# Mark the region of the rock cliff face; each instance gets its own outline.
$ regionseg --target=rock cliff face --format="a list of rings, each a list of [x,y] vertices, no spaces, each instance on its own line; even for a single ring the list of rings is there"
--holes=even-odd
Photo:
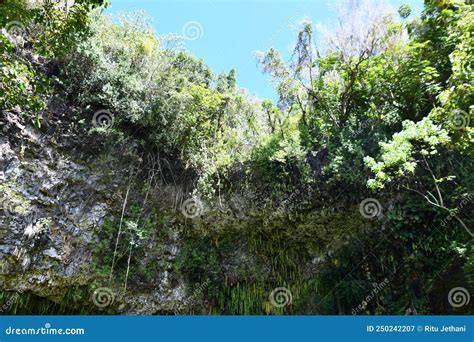
[[[206,203],[191,196],[193,185],[187,184],[192,178],[169,158],[149,152],[140,154],[137,147],[92,133],[92,121],[56,94],[48,103],[40,130],[23,119],[19,108],[4,115],[0,123],[0,313],[43,314],[102,314],[251,313],[268,314],[280,309],[269,302],[269,294],[282,284],[291,284],[296,299],[314,295],[314,280],[327,255],[342,246],[343,237],[366,226],[358,211],[349,207],[343,210],[312,208],[293,216],[287,213],[295,203],[300,204],[298,191],[276,206],[262,206],[250,192],[219,196],[215,203]]]
[[[55,112],[55,123],[50,122],[41,130],[34,129],[23,122],[20,113],[9,113],[1,124],[0,147],[0,191],[1,201],[0,220],[0,289],[3,293],[3,312],[7,313],[13,309],[15,303],[5,303],[7,297],[28,295],[37,298],[45,298],[52,303],[63,303],[72,289],[83,289],[82,295],[67,303],[73,307],[88,308],[92,312],[104,309],[99,299],[107,302],[107,310],[128,313],[153,313],[165,307],[169,310],[183,295],[183,285],[176,281],[172,282],[168,271],[159,272],[143,293],[132,288],[125,297],[118,301],[120,294],[110,290],[109,298],[94,298],[94,288],[110,285],[97,283],[96,261],[94,256],[105,218],[121,208],[125,189],[121,161],[104,152],[93,151],[85,145],[74,141],[72,135],[66,140],[67,135],[57,123],[66,112]],[[171,259],[176,255],[177,241],[172,241],[163,248],[173,251]],[[102,294],[95,293],[96,297]]]
[[[332,210],[311,209],[294,216],[285,214],[290,203],[297,202],[298,191],[277,207],[259,207],[249,194],[224,196],[216,203],[193,202],[182,176],[171,175],[178,168],[166,158],[141,157],[134,147],[126,148],[118,143],[114,146],[102,142],[80,115],[71,115],[73,106],[57,100],[61,105],[49,103],[43,127],[37,129],[27,124],[21,117],[21,111],[8,113],[1,123],[0,155],[0,313],[47,314],[97,314],[252,313],[268,314],[281,307],[271,305],[268,298],[275,285],[291,283],[295,297],[315,296],[314,281],[327,253],[332,253],[343,245],[348,232],[361,231],[366,225],[356,209]]]

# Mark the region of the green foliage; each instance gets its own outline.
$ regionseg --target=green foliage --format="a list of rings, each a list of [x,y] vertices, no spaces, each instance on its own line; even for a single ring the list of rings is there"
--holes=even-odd
[[[357,189],[359,195],[366,184],[372,189],[383,189],[383,194],[395,198],[403,197],[406,203],[389,215],[379,227],[391,226],[400,242],[381,246],[379,258],[383,264],[369,260],[358,274],[346,280],[344,275],[353,271],[354,260],[365,261],[366,249],[353,243],[341,250],[331,263],[326,264],[317,284],[319,292],[332,292],[321,306],[345,308],[357,305],[353,298],[359,298],[371,291],[370,284],[397,268],[398,260],[402,260],[403,274],[411,275],[395,282],[383,301],[379,298],[366,309],[368,313],[403,313],[406,307],[416,307],[419,311],[430,312],[430,294],[437,292],[436,276],[427,276],[431,268],[441,273],[450,268],[459,246],[463,246],[471,222],[466,216],[466,208],[461,205],[472,187],[472,179],[463,169],[472,171],[472,114],[473,110],[472,85],[472,44],[473,6],[466,1],[427,1],[422,18],[402,23],[389,22],[379,23],[370,34],[379,42],[372,45],[363,39],[334,37],[327,43],[335,45],[322,55],[310,38],[312,31],[308,25],[303,25],[291,63],[286,65],[276,50],[270,50],[259,58],[265,72],[271,74],[277,81],[283,112],[295,122],[300,134],[280,135],[277,129],[270,136],[265,149],[257,148],[252,160],[259,161],[258,167],[270,175],[264,182],[274,180],[273,187],[284,182],[274,174],[280,165],[274,163],[273,155],[295,156],[285,159],[285,168],[294,176],[309,151],[327,151],[328,157],[319,161],[323,166],[315,177],[299,178],[321,193],[329,186],[347,190],[343,197],[350,199],[349,189]],[[364,244],[385,239],[375,230],[362,239]],[[443,251],[433,265],[427,255],[439,248]],[[399,9],[400,16],[406,20],[411,11],[407,5]],[[431,238],[429,231],[441,226],[438,238]],[[292,154],[279,152],[279,146],[291,146]],[[445,223],[446,215],[453,218],[449,229]],[[395,248],[406,248],[406,255],[399,255]],[[396,290],[405,287],[407,295],[402,297]],[[334,292],[334,279],[340,279],[340,285]],[[422,195],[427,200],[416,204],[418,195]],[[423,274],[423,279],[413,279],[411,274]],[[406,30],[410,35],[408,40],[402,39]],[[360,283],[368,285],[360,292]],[[455,228],[460,223],[466,231]],[[371,175],[364,170],[364,165],[368,167]],[[272,113],[268,104],[265,112]],[[418,251],[409,257],[413,248]]]
[[[15,0],[5,0],[0,5],[0,26],[11,30],[13,23],[20,26],[20,30],[26,35],[26,39],[32,41],[37,52],[42,56],[51,58],[62,55],[72,46],[77,43],[79,38],[87,33],[89,18],[88,14],[92,9],[101,7],[108,4],[107,0],[84,0],[76,1],[72,4],[65,1],[61,1],[41,0],[37,1]]]
[[[474,245],[473,246],[471,243],[470,250],[467,255],[467,261],[465,265],[464,264],[464,269],[466,274],[466,278],[468,283],[471,287],[472,288],[474,288]]]
[[[33,53],[46,58],[56,58],[66,53],[87,31],[88,26],[89,12],[92,8],[100,7],[108,3],[103,0],[87,0],[75,1],[72,5],[68,2],[44,0],[34,2],[23,0],[8,0],[0,2],[0,26],[2,30],[0,34],[0,107],[3,113],[16,109],[21,111],[26,118],[33,121],[36,126],[40,126],[39,112],[45,107],[45,98],[48,94],[49,86],[45,76],[41,74],[32,66],[31,61],[15,52],[20,47],[31,44]]]
[[[402,177],[414,173],[416,166],[420,159],[430,155],[434,155],[438,153],[438,149],[444,146],[450,141],[448,133],[438,126],[434,125],[430,119],[426,118],[417,123],[406,121],[403,124],[403,130],[395,134],[389,143],[380,143],[381,147],[381,161],[377,162],[372,157],[366,157],[365,160],[367,165],[375,175],[375,179],[369,180],[368,185],[374,188],[383,187],[385,183],[389,182],[398,177]],[[415,155],[418,153],[421,155],[421,158]]]
[[[167,236],[166,230],[162,228],[158,229],[157,224],[159,221],[159,213],[153,211],[148,213],[143,214],[142,209],[138,206],[131,206],[122,220],[118,217],[111,217],[107,218],[99,235],[101,241],[94,250],[97,261],[96,265],[100,266],[95,271],[102,277],[107,279],[112,276],[115,283],[118,286],[124,282],[125,278],[129,255],[131,255],[130,266],[130,276],[135,282],[139,279],[150,280],[154,279],[158,273],[166,268],[166,263],[160,262],[158,256],[153,253],[147,253],[146,248],[150,243],[158,241],[163,242]],[[144,258],[150,259],[157,258],[145,268],[142,262]],[[112,273],[111,266],[114,261],[114,272]],[[115,250],[115,245],[118,240],[117,248]]]
[[[155,37],[146,20],[139,14],[122,18],[118,25],[109,18],[96,14],[93,18],[92,35],[66,56],[63,71],[69,96],[90,113],[105,108],[114,114],[114,126],[111,131],[149,146],[156,146],[160,151],[178,157],[185,168],[191,168],[200,174],[199,185],[203,192],[212,192],[211,186],[218,170],[245,158],[258,130],[256,118],[262,114],[248,96],[235,88],[235,70],[220,76],[215,87],[213,73],[202,61],[184,52],[167,48],[168,37]]]
[[[28,63],[18,59],[11,59],[14,47],[11,42],[4,36],[0,34],[0,59],[1,63],[0,72],[0,107],[3,112],[11,111],[17,106],[21,108],[29,119],[34,119],[37,126],[41,125],[36,114],[44,107],[44,96],[47,92],[47,82],[42,76],[37,74],[36,70]]]
[[[212,206],[201,219],[187,220],[158,206],[125,204],[124,216],[113,212],[98,233],[100,242],[95,249],[97,278],[111,277],[113,287],[153,283],[161,272],[175,271],[178,278],[209,285],[198,299],[210,307],[201,310],[206,313],[249,314],[313,313],[349,314],[377,284],[390,275],[388,287],[359,313],[404,315],[406,308],[415,308],[421,313],[429,313],[436,307],[431,298],[441,291],[437,276],[450,272],[472,284],[472,247],[465,239],[473,220],[468,217],[473,180],[472,153],[474,111],[473,60],[474,7],[464,0],[427,0],[421,19],[398,21],[389,13],[376,13],[363,23],[353,12],[326,36],[324,50],[314,45],[314,29],[310,23],[303,23],[289,64],[274,48],[258,57],[264,71],[277,83],[278,104],[253,98],[237,86],[235,69],[216,77],[202,60],[173,47],[174,37],[156,36],[142,13],[121,17],[118,22],[94,9],[103,5],[102,1],[76,1],[70,11],[48,0],[28,11],[21,0],[1,3],[0,25],[19,20],[27,31],[15,35],[0,34],[0,105],[4,113],[18,108],[39,126],[38,117],[49,91],[62,89],[80,116],[68,119],[84,123],[84,131],[101,135],[108,143],[124,142],[145,155],[166,155],[170,176],[154,169],[142,171],[161,176],[163,184],[169,176],[175,186],[209,201],[241,193],[252,206],[239,216],[232,212],[221,213]],[[16,38],[24,39],[32,52],[59,65],[59,77],[48,77],[21,53],[25,49]],[[277,286],[291,287],[295,305],[276,310],[268,301],[268,293]],[[383,203],[383,214],[370,222],[361,216],[357,208],[362,198],[375,197]],[[93,112],[109,110],[114,118],[112,127],[91,130]],[[180,255],[174,264],[162,256],[172,237],[180,242]],[[136,188],[132,197],[148,199],[148,189]],[[404,4],[399,9],[400,18],[407,19],[412,10]],[[318,272],[309,270],[315,261]],[[355,8],[365,17],[364,8]],[[466,231],[456,229],[460,223]]]
[[[405,3],[398,8],[398,12],[401,17],[405,19],[410,16],[411,12],[411,7]]]
[[[474,77],[474,44],[472,38],[474,31],[474,5],[470,5],[466,2],[465,4],[461,3],[456,11],[444,10],[440,13],[443,19],[449,22],[447,29],[447,35],[446,40],[455,45],[449,56],[451,64],[451,73],[447,82],[447,86],[439,95],[440,106],[434,109],[430,115],[446,129],[450,131],[452,139],[452,148],[459,150],[464,154],[474,155],[474,137],[473,133],[474,111],[474,85],[472,81]]]
[[[93,304],[91,300],[89,303],[83,303],[84,299],[89,300],[91,289],[87,286],[71,286],[64,289],[64,293],[59,301],[57,298],[56,301],[38,296],[30,292],[21,293],[13,292],[0,292],[0,308],[4,311],[0,311],[4,314],[17,315],[21,315],[42,314],[47,315],[53,313],[60,315],[84,315],[103,314]]]

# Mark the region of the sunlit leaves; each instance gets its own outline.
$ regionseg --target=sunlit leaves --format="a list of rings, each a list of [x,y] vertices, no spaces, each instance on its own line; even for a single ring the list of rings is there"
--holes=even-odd
[[[364,159],[367,165],[376,176],[368,181],[368,186],[374,188],[378,188],[382,187],[387,183],[401,177],[412,175],[420,158],[418,154],[425,156],[437,154],[440,147],[447,145],[450,139],[447,131],[434,124],[430,119],[426,118],[421,121],[416,123],[409,121],[405,121],[401,132],[394,134],[391,141],[387,143],[380,143],[381,147],[381,154],[378,162],[370,156]]]

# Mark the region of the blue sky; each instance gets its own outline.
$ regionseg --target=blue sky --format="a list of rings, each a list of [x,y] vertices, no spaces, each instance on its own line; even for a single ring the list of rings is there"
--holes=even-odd
[[[255,51],[264,51],[271,47],[275,47],[288,59],[291,55],[291,46],[295,43],[298,25],[303,19],[308,19],[315,23],[329,23],[334,19],[331,7],[335,0],[187,0],[113,0],[107,12],[112,13],[137,10],[143,10],[153,19],[152,24],[158,34],[176,33],[181,35],[184,27],[188,24],[189,33],[197,33],[196,39],[185,41],[186,49],[206,62],[216,74],[236,68],[238,86],[246,88],[253,94],[261,98],[277,99],[274,87],[266,75],[262,75],[260,69],[256,64],[254,56]],[[413,15],[418,15],[422,8],[423,0],[388,0],[387,2],[395,7],[405,3],[411,5]]]

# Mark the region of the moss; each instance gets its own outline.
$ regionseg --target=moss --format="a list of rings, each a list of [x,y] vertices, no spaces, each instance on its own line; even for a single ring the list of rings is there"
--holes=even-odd
[[[21,315],[28,315],[32,314],[39,315],[78,315],[97,314],[101,312],[91,301],[85,301],[86,297],[90,299],[90,290],[88,286],[72,286],[65,289],[63,296],[58,300],[52,300],[49,298],[39,296],[31,292],[26,292],[22,293],[16,292],[0,292],[0,314]]]
[[[22,215],[28,212],[31,207],[31,202],[25,198],[22,194],[14,190],[19,187],[13,182],[8,182],[0,185],[0,194],[2,194],[0,198],[1,204],[1,209],[5,210],[5,209],[13,211],[12,214],[15,215]]]
[[[108,282],[110,287],[123,288],[126,280],[129,257],[130,255],[130,265],[127,282],[134,284],[156,284],[157,276],[162,272],[167,271],[173,268],[173,263],[168,260],[165,248],[171,237],[171,228],[167,214],[158,210],[153,210],[146,215],[142,215],[140,206],[132,205],[124,217],[116,252],[115,248],[120,227],[120,217],[111,216],[106,219],[99,234],[99,243],[95,245],[93,269],[96,279]],[[114,265],[114,270],[111,278],[112,261]],[[134,226],[133,230],[129,229]]]
[[[122,224],[122,232],[114,255],[116,241],[120,225],[121,213],[113,214],[106,219],[98,234],[98,244],[94,245],[92,264],[75,279],[54,279],[54,289],[48,289],[39,284],[28,293],[23,295],[13,310],[24,313],[27,309],[26,302],[37,313],[92,313],[98,310],[91,306],[90,296],[95,288],[105,286],[113,290],[119,303],[126,279],[128,283],[127,294],[148,292],[147,286],[155,287],[161,273],[170,270],[176,279],[184,279],[187,284],[206,283],[206,288],[198,294],[194,294],[190,285],[188,296],[193,296],[193,304],[181,312],[191,314],[262,314],[271,315],[295,313],[316,312],[305,303],[312,301],[320,285],[315,279],[316,275],[308,268],[313,258],[322,256],[329,250],[338,250],[347,236],[359,233],[366,228],[367,222],[360,215],[357,208],[341,211],[335,211],[310,209],[289,211],[278,208],[263,207],[238,217],[231,214],[210,210],[200,218],[191,220],[185,219],[181,213],[155,209],[143,214],[140,205],[131,205],[125,213]],[[284,307],[277,307],[272,304],[269,297],[272,290],[283,286],[291,291],[292,302]],[[166,247],[178,231],[180,250],[177,260],[168,259]],[[127,274],[130,245],[132,249],[128,279]],[[111,278],[111,262],[114,261],[114,271]],[[14,279],[16,283],[27,280]]]
[[[218,219],[220,214],[212,213],[199,220],[191,221],[189,229],[183,230],[182,243],[182,250],[177,263],[177,269],[189,283],[201,282],[210,278],[211,282],[201,299],[201,303],[208,303],[201,313],[228,314],[274,314],[312,312],[316,310],[299,301],[300,298],[314,297],[318,286],[314,279],[316,275],[309,269],[313,258],[324,256],[326,251],[339,249],[350,236],[363,232],[367,227],[367,222],[360,215],[357,207],[341,212],[318,211],[296,212],[291,215],[263,210],[244,219],[234,220],[227,218]],[[269,296],[272,290],[279,287],[289,288],[293,298],[292,306],[276,307],[269,302]],[[271,222],[265,219],[272,216]]]

